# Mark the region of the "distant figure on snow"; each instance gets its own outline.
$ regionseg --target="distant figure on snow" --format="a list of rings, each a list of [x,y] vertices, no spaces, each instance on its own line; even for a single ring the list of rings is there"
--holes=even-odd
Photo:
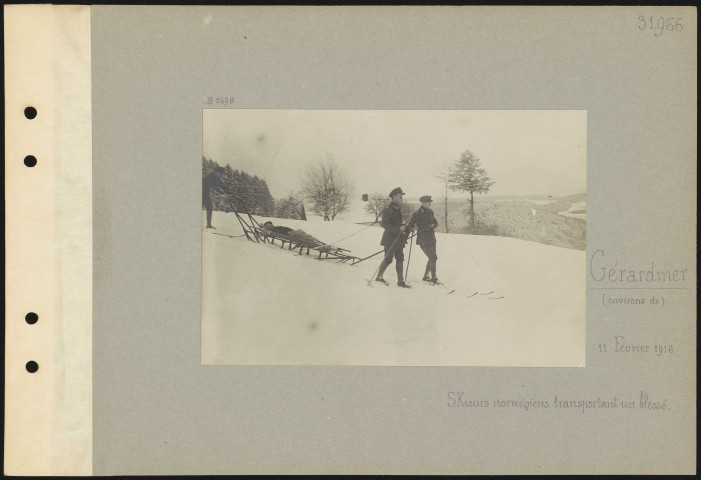
[[[225,170],[223,167],[218,166],[211,172],[203,177],[203,205],[205,206],[207,213],[207,223],[206,228],[214,228],[211,223],[213,208],[212,202],[210,197],[210,193],[212,190],[217,191],[221,191],[227,194],[231,193],[229,189],[222,181],[221,178]]]
[[[380,267],[375,281],[388,285],[388,283],[383,277],[384,272],[391,263],[394,257],[396,260],[396,269],[398,281],[397,285],[404,288],[410,288],[410,286],[404,282],[403,275],[403,262],[404,258],[403,249],[406,244],[405,226],[402,221],[402,214],[400,208],[403,198],[404,193],[401,188],[397,187],[391,191],[389,195],[391,202],[383,211],[381,225],[385,229],[380,244],[384,247],[385,255]]]
[[[437,259],[436,246],[436,239],[434,230],[438,227],[438,223],[431,208],[432,200],[432,196],[426,195],[419,198],[422,205],[412,216],[406,227],[408,232],[416,226],[417,232],[417,243],[428,258],[425,273],[423,277],[423,281],[430,282],[434,284],[441,284],[436,275],[436,263]]]

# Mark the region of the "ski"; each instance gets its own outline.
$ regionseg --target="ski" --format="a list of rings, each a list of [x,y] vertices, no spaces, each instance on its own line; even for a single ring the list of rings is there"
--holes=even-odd
[[[446,290],[448,290],[449,291],[445,294],[448,295],[449,295],[455,292],[456,290],[451,288],[447,286],[441,282],[436,283],[432,282],[429,282],[433,285],[437,287],[441,287]]]
[[[451,289],[442,283],[434,283],[430,281],[426,281],[422,280],[423,281],[419,282],[432,287],[442,287],[447,290],[449,290],[446,294],[446,295],[450,295],[456,291],[455,289]]]
[[[453,294],[458,290],[447,286],[441,282],[437,284],[429,281],[420,280],[422,281],[417,281],[411,283],[413,284],[423,284],[427,286],[434,287],[441,287],[448,291],[444,294],[449,295]],[[468,299],[479,295],[483,296],[490,295],[496,292],[490,291],[485,293],[481,293],[478,291],[474,291],[474,292],[464,297]],[[503,295],[498,297],[487,297],[488,299],[493,300],[503,299],[505,297]],[[379,282],[388,285],[390,283],[384,282]],[[408,286],[411,288],[411,285]]]
[[[209,232],[216,235],[225,236],[231,238],[237,238],[243,235],[237,236],[229,235],[216,232]]]
[[[374,282],[382,284],[386,286],[390,286],[390,283],[383,279],[375,279]],[[410,284],[405,282],[405,283],[406,284],[402,285],[397,284],[397,288],[404,288],[409,289],[413,287]],[[368,281],[368,285],[372,286],[372,282]]]
[[[491,300],[503,299],[505,297],[502,295],[495,297],[488,297],[490,296],[486,297]],[[485,296],[495,294],[495,293],[494,289],[492,291],[484,293],[480,293],[480,295]],[[496,293],[498,296],[499,294],[500,293]]]

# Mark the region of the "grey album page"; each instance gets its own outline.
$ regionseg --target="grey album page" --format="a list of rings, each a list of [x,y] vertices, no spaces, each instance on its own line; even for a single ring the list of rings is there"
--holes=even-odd
[[[693,473],[695,468],[695,386],[696,10],[691,8],[475,7],[94,7],[92,11],[93,196],[94,203],[93,468],[95,474],[606,474]],[[430,272],[430,240],[398,235],[427,195],[439,228],[432,227],[437,273]],[[336,191],[347,187],[348,207],[337,216],[313,195],[315,175]],[[379,221],[365,208],[375,193],[380,204]],[[306,214],[280,211],[284,199]],[[375,281],[384,266],[386,285]],[[442,201],[450,199],[446,225]]]

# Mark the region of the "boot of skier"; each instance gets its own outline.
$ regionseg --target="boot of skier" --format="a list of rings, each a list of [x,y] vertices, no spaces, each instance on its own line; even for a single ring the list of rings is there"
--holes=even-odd
[[[405,288],[411,288],[405,282],[403,276],[403,263],[404,257],[403,250],[406,243],[407,236],[405,233],[400,206],[403,200],[404,193],[401,188],[397,187],[390,192],[389,196],[392,200],[382,213],[382,220],[381,224],[384,229],[384,232],[380,244],[384,247],[385,255],[380,267],[375,281],[388,285],[388,283],[383,277],[384,272],[394,259],[396,262],[396,269],[398,281],[397,286]]]
[[[437,284],[441,284],[436,275],[436,264],[437,260],[436,243],[436,238],[434,230],[438,227],[438,223],[431,208],[432,202],[432,197],[428,195],[420,197],[421,206],[412,216],[406,227],[407,232],[415,227],[417,230],[417,237],[416,242],[428,258],[424,275],[422,280],[429,283]]]

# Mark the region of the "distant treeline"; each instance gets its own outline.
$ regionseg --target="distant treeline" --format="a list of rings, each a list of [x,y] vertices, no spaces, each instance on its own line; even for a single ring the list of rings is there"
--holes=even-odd
[[[279,200],[273,198],[264,179],[250,175],[245,172],[233,169],[227,164],[224,168],[224,173],[221,180],[229,189],[231,193],[227,195],[219,192],[212,192],[211,196],[214,210],[223,211],[231,210],[232,204],[235,211],[271,217],[290,218],[306,220],[303,202],[295,195],[291,195],[287,198]],[[203,156],[202,173],[203,177],[221,165]]]

